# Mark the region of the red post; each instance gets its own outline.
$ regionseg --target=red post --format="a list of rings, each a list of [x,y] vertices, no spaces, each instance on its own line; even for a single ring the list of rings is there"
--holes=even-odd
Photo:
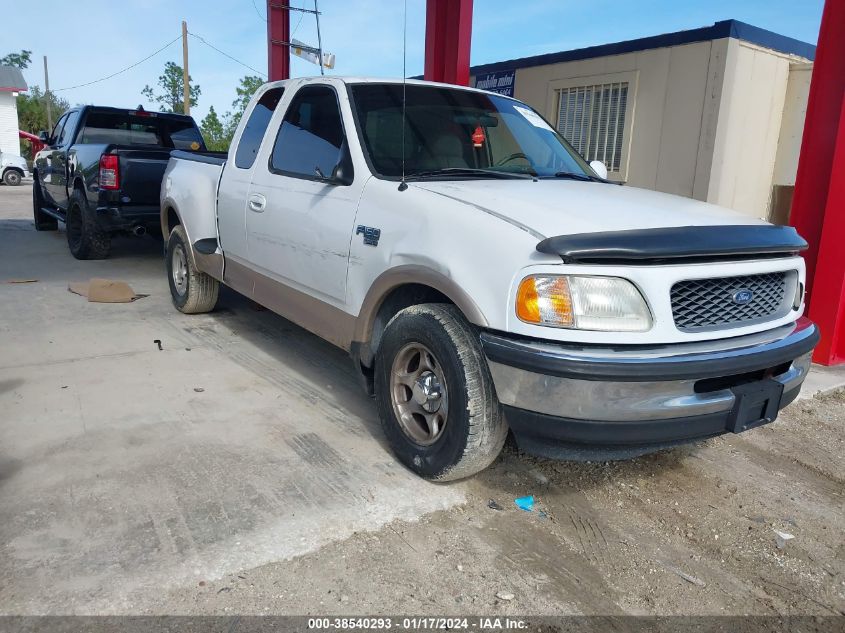
[[[845,327],[845,252],[842,241],[845,236],[845,99],[841,99],[838,132],[835,136],[835,149],[831,164],[831,173],[819,242],[813,284],[814,289],[810,304],[809,317],[817,323],[821,331],[821,339],[814,353],[814,361],[826,365],[845,363],[845,337],[842,332]]]
[[[845,114],[845,3],[841,0],[827,0],[824,8],[810,90],[790,222],[808,242],[811,247],[804,253],[807,266],[807,299],[810,317],[819,325],[822,337],[813,357],[814,361],[826,365],[845,362],[845,337],[841,334],[845,321],[845,254],[841,241],[845,233]]]
[[[290,40],[290,21],[289,0],[267,0],[267,29],[268,51],[268,71],[269,81],[288,79],[290,75],[290,53],[288,44]]]
[[[427,0],[425,68],[424,75],[425,80],[462,85],[469,85],[469,70],[472,24],[473,0]]]

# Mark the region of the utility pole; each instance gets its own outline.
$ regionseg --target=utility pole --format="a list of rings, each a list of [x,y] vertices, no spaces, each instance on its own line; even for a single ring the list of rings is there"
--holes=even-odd
[[[186,115],[190,114],[190,88],[189,81],[188,58],[188,34],[186,21],[182,20],[182,25],[183,64],[183,111]]]
[[[43,58],[44,69],[45,91],[46,109],[48,126],[46,131],[49,135],[52,131],[53,125],[52,123],[51,104],[47,59],[46,54]]]

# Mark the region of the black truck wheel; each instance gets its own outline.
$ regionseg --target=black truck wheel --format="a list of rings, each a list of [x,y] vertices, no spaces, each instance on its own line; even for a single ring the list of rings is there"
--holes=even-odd
[[[40,185],[36,175],[35,177],[32,189],[33,207],[34,223],[36,231],[56,231],[58,222],[57,219],[43,212],[44,201]]]
[[[198,270],[195,266],[190,255],[187,235],[181,225],[177,225],[171,232],[167,245],[166,264],[171,295],[174,306],[180,311],[187,314],[205,313],[213,310],[216,305],[219,294],[220,282],[207,274]]]
[[[111,236],[99,227],[89,208],[87,200],[83,192],[76,188],[70,199],[69,207],[67,212],[66,227],[68,246],[75,259],[88,260],[104,259],[109,256],[111,244]]]
[[[444,304],[424,304],[403,309],[388,323],[376,356],[375,371],[375,389],[381,422],[391,447],[401,462],[417,474],[427,479],[443,481],[455,480],[476,474],[494,461],[502,449],[508,429],[496,396],[491,376],[476,333],[455,306]]]

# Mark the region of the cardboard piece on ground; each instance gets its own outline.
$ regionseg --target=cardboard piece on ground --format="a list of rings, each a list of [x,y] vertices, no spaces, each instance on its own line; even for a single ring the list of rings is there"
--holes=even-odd
[[[78,282],[69,284],[68,289],[71,292],[87,298],[89,302],[112,303],[127,303],[146,296],[137,294],[134,291],[126,282],[95,278],[87,282]]]

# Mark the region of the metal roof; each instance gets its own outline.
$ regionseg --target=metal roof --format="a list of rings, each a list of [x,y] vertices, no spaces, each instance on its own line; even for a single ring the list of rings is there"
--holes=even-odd
[[[540,55],[493,63],[473,66],[469,71],[473,75],[574,61],[635,52],[653,49],[732,37],[783,53],[814,60],[816,46],[748,24],[735,20],[718,21],[711,26],[584,48]]]
[[[15,66],[0,66],[0,91],[27,91],[28,87],[20,69]]]

